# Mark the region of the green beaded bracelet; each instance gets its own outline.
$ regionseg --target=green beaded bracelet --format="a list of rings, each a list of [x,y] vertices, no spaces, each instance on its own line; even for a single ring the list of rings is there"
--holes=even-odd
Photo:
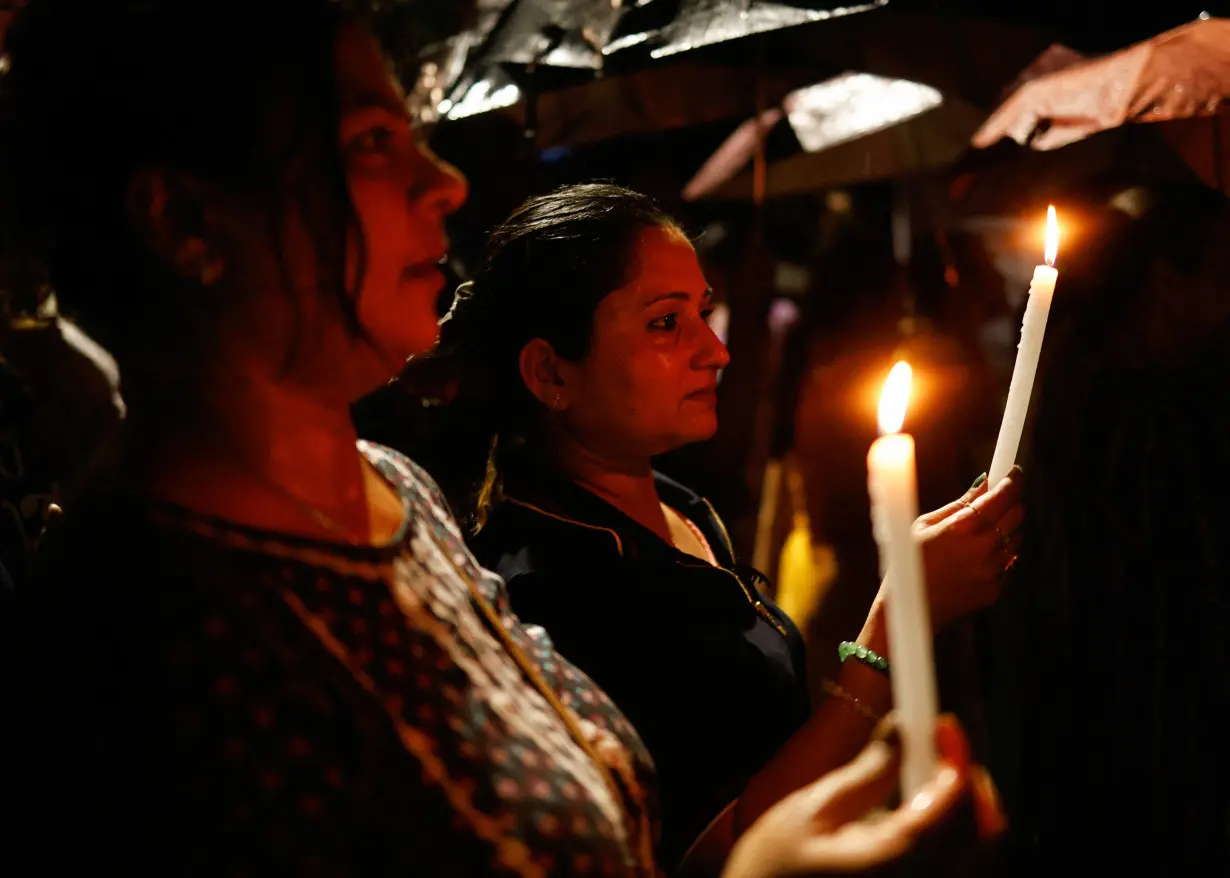
[[[843,664],[852,657],[877,671],[887,674],[889,669],[888,660],[875,652],[855,642],[844,641],[839,644],[838,651],[840,660]]]

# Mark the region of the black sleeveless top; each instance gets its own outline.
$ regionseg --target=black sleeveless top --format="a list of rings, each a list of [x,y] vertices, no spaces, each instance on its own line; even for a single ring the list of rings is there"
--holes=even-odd
[[[514,610],[525,623],[543,625],[560,651],[608,693],[640,733],[658,768],[663,825],[659,856],[662,866],[673,868],[700,833],[740,794],[748,781],[809,716],[803,641],[793,622],[759,591],[765,580],[761,573],[737,563],[724,527],[708,501],[659,474],[656,478],[660,499],[694,524],[707,539],[719,565],[715,567],[686,554],[585,489],[543,472],[524,473],[506,481],[505,496],[472,544],[481,563],[505,578]]]

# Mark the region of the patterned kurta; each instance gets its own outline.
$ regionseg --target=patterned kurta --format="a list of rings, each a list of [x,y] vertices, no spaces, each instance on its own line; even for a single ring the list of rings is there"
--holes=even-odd
[[[360,443],[360,449],[400,492],[407,512],[402,530],[387,548],[351,547],[273,535],[163,507],[151,517],[135,502],[101,497],[70,516],[52,550],[56,567],[17,620],[29,637],[25,659],[31,686],[24,745],[33,755],[22,775],[28,834],[39,838],[43,866],[158,866],[165,874],[640,875],[653,873],[654,777],[651,763],[635,732],[602,692],[556,653],[543,629],[521,625],[511,613],[499,578],[477,567],[432,480],[409,460],[383,447]],[[575,739],[551,701],[565,705],[605,773]]]

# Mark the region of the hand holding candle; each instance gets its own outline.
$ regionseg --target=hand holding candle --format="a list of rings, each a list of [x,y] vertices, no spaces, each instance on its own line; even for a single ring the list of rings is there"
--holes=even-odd
[[[1010,389],[992,462],[988,474],[989,487],[993,487],[1006,476],[1015,462],[1028,409],[1048,317],[1058,274],[1054,267],[1058,246],[1058,227],[1055,208],[1051,205],[1048,209],[1044,258],[1047,264],[1036,266],[1031,284]]]
[[[918,516],[914,442],[911,436],[901,432],[910,390],[911,370],[906,362],[898,362],[889,374],[880,400],[879,417],[880,438],[872,445],[867,458],[873,527],[886,584],[888,637],[892,665],[891,678],[895,708],[899,716],[903,750],[901,782],[903,797],[909,797],[932,777],[936,758],[934,741],[937,701],[932,652],[932,637],[928,611],[921,547],[912,530]]]

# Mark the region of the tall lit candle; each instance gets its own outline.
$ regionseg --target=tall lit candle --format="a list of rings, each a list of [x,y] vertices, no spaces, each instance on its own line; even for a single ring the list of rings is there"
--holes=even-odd
[[[1055,207],[1049,206],[1047,215],[1044,265],[1036,266],[1030,287],[1010,389],[993,458],[988,474],[988,486],[992,487],[1005,477],[1015,463],[1027,413],[1058,273],[1054,266],[1058,248],[1058,227]]]
[[[887,585],[887,617],[893,699],[900,723],[903,751],[901,781],[903,797],[912,795],[933,775],[936,758],[934,739],[937,699],[932,650],[932,638],[925,587],[921,548],[912,530],[918,511],[914,439],[901,431],[909,396],[912,374],[909,365],[903,361],[896,363],[884,385],[879,408],[879,436],[868,453],[868,469],[873,529],[879,550],[880,566]]]

